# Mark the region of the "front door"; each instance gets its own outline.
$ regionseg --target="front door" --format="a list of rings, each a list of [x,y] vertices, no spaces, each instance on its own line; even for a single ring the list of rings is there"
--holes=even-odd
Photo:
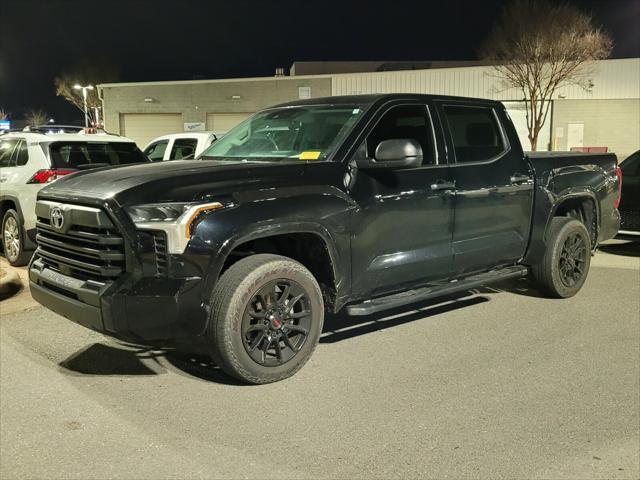
[[[482,105],[457,104],[453,102],[439,105],[439,112],[448,133],[450,150],[455,160],[451,165],[451,175],[456,187],[453,233],[453,270],[456,275],[514,263],[524,255],[530,232],[534,183],[533,174],[518,142],[517,135],[503,109],[498,109],[494,104]]]
[[[357,154],[374,158],[377,145],[385,139],[412,139],[420,143],[424,155],[422,167],[408,169],[352,170],[351,194],[359,206],[353,214],[352,263],[353,295],[364,296],[387,293],[410,286],[449,277],[452,259],[451,241],[453,213],[452,191],[442,187],[449,179],[449,170],[434,132],[429,107],[424,104],[397,104],[388,107],[368,134]]]

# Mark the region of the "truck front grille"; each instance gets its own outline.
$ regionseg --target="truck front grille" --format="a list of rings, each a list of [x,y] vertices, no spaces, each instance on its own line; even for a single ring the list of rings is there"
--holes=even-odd
[[[76,278],[103,282],[114,280],[125,271],[125,260],[124,239],[104,211],[88,207],[40,201],[36,205],[37,229],[36,241],[38,245],[37,254],[48,267],[63,274]],[[63,212],[64,221],[62,227],[52,224],[50,212],[54,209]]]

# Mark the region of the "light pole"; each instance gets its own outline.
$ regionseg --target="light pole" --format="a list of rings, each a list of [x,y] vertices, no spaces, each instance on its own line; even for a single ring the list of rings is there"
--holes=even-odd
[[[82,90],[83,97],[84,103],[85,127],[88,128],[89,126],[88,116],[87,103],[87,90],[92,90],[95,88],[91,85],[85,86],[81,86],[80,84],[76,84],[73,88],[76,90]]]

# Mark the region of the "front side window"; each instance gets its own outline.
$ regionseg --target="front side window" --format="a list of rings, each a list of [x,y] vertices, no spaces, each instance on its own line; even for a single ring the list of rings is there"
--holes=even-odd
[[[384,140],[399,139],[408,139],[413,140],[419,143],[422,149],[423,155],[423,165],[431,165],[435,164],[435,160],[433,138],[429,116],[425,105],[400,105],[392,108],[386,112],[369,135],[366,142],[367,156],[370,158],[375,158],[375,152],[378,145]]]
[[[137,163],[148,162],[147,158],[141,152],[134,143],[116,142],[54,142],[50,147],[51,158],[55,168],[68,168],[72,169],[83,168],[94,166],[108,166],[132,164]]]
[[[504,152],[506,148],[496,117],[492,108],[488,107],[462,106],[444,106],[444,111],[455,153],[457,163],[489,161]]]
[[[8,139],[0,141],[0,167],[4,168],[9,167],[15,166],[15,158],[13,154],[16,147],[19,142],[19,139]]]
[[[175,139],[170,155],[169,159],[173,160],[176,159],[181,159],[195,155],[196,148],[198,140],[194,138],[178,138],[180,139]]]
[[[144,153],[150,160],[155,162],[158,161],[162,161],[164,157],[164,154],[168,145],[168,140],[164,140],[152,144],[145,149]]]
[[[245,161],[288,161],[303,160],[321,161],[329,159],[360,118],[363,112],[359,105],[310,105],[272,109],[258,113],[234,128],[206,149],[198,159],[232,162]]]

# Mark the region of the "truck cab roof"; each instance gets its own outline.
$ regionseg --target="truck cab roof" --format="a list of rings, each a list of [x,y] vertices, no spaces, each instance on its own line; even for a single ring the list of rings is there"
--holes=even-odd
[[[351,104],[368,105],[378,104],[396,100],[426,101],[431,100],[440,100],[463,101],[467,103],[481,103],[497,105],[502,103],[494,100],[463,97],[440,95],[405,93],[394,93],[392,94],[372,94],[354,95],[323,97],[297,100],[276,105],[272,108],[312,105],[338,105],[343,104],[347,105]]]

